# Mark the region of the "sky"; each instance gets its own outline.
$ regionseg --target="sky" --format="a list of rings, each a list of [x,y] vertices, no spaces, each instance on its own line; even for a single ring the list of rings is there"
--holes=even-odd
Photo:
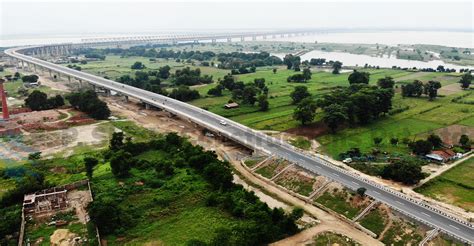
[[[350,29],[404,29],[427,30],[451,30],[474,31],[473,1],[458,2],[454,1],[386,1],[380,0],[375,2],[361,1],[270,1],[266,0],[254,1],[247,0],[237,1],[158,1],[122,1],[104,0],[98,1],[82,0],[44,1],[0,0],[0,33],[3,39],[13,36],[42,35],[70,35],[132,33],[147,33],[179,31],[230,31],[260,29],[293,29],[300,28],[333,29],[339,28]]]

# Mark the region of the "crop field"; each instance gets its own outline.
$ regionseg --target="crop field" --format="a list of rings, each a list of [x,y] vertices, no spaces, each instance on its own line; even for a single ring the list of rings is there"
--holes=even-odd
[[[287,161],[282,159],[278,159],[274,160],[271,160],[266,163],[262,166],[257,169],[256,172],[264,177],[269,179],[276,175],[277,174],[285,168],[291,164]]]
[[[450,102],[454,96],[449,96],[438,98],[434,101],[430,102],[425,98],[403,98],[397,94],[393,100],[394,108],[409,108],[404,111],[394,115],[388,116],[368,125],[351,128],[347,128],[336,133],[322,136],[316,139],[322,144],[324,150],[332,156],[337,157],[339,153],[345,152],[351,148],[356,147],[361,149],[361,151],[369,151],[373,148],[378,148],[382,151],[401,154],[407,153],[408,149],[407,146],[401,143],[395,146],[390,144],[390,138],[394,137],[399,139],[408,138],[411,140],[421,137],[434,130],[454,124],[458,124],[472,126],[474,109],[471,105]],[[382,137],[382,143],[376,147],[372,139],[376,137]]]
[[[461,163],[439,176],[416,189],[417,192],[445,202],[450,203],[470,211],[474,211],[474,180],[473,176],[474,170],[474,157],[472,157]]]
[[[222,77],[230,71],[209,67],[202,67],[191,64],[178,63],[173,60],[158,59],[154,63],[143,57],[130,57],[108,56],[104,62],[90,62],[83,66],[83,70],[97,74],[106,75],[113,78],[120,75],[134,73],[129,67],[136,61],[141,61],[150,69],[155,69],[166,64],[171,66],[173,70],[186,66],[201,68],[203,74],[213,75],[215,83],[192,87],[200,92],[201,98],[189,103],[226,117],[255,129],[284,131],[300,127],[300,123],[293,119],[294,106],[289,95],[295,86],[303,85],[308,87],[309,92],[317,99],[337,86],[348,86],[348,72],[336,75],[313,67],[312,78],[306,83],[290,83],[286,81],[287,77],[297,73],[282,66],[278,66],[275,74],[272,67],[259,67],[255,73],[240,75],[235,75],[237,81],[252,82],[257,78],[264,78],[269,89],[269,100],[270,109],[265,112],[259,111],[258,106],[242,105],[235,109],[227,109],[223,107],[231,98],[231,92],[223,90],[223,95],[218,97],[207,95],[207,91],[215,86],[217,79]],[[399,112],[387,116],[371,124],[342,129],[336,134],[326,134],[316,138],[322,145],[322,150],[334,157],[356,146],[366,152],[376,147],[382,151],[398,154],[407,154],[407,147],[402,144],[395,146],[389,145],[389,139],[394,137],[400,140],[404,138],[415,139],[420,136],[436,129],[453,124],[473,125],[473,112],[472,105],[450,102],[453,98],[465,92],[460,92],[442,97],[430,102],[426,97],[416,98],[402,98],[398,92],[393,101],[393,108]],[[459,79],[459,73],[416,72],[402,70],[359,68],[370,73],[370,84],[375,84],[378,79],[387,76],[393,77],[397,82],[397,86],[416,79],[426,82],[430,80],[439,80],[443,86],[448,85],[455,86]],[[282,48],[283,44],[277,42],[268,44],[226,44],[185,46],[191,50],[212,50],[216,52],[228,52],[238,50],[269,50]],[[299,50],[313,46],[287,45],[286,50]],[[384,142],[379,146],[374,146],[373,137],[382,137]],[[315,119],[316,123],[321,119],[322,113],[318,111]],[[370,49],[362,45],[357,49]],[[172,49],[183,50],[181,46]]]

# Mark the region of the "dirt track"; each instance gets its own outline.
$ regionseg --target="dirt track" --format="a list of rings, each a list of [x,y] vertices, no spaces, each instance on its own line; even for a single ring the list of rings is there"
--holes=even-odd
[[[221,158],[229,161],[234,167],[236,171],[248,181],[256,185],[265,189],[265,193],[271,194],[271,197],[276,197],[289,206],[297,206],[301,207],[310,215],[322,222],[316,226],[291,237],[275,243],[275,245],[298,245],[298,242],[308,240],[318,233],[324,231],[331,230],[347,236],[355,240],[364,245],[381,245],[383,244],[365,233],[355,228],[350,224],[308,203],[285,192],[271,184],[257,177],[240,164],[240,160],[243,156],[242,149],[230,142],[223,142],[211,137],[207,137],[202,134],[202,129],[197,128],[192,123],[175,118],[167,117],[167,113],[161,111],[145,110],[133,103],[125,103],[116,98],[106,98],[112,113],[124,116],[142,126],[149,129],[161,132],[167,132],[174,131],[190,138],[190,141],[200,145],[207,149],[215,150]]]

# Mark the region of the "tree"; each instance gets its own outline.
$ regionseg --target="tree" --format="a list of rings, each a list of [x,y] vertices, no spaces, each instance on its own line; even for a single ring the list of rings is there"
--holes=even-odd
[[[299,67],[300,63],[301,60],[299,56],[295,56],[292,54],[288,54],[284,57],[283,62],[286,66],[287,64],[287,69],[291,69],[295,67]]]
[[[332,66],[333,70],[332,73],[335,74],[339,74],[343,64],[339,61],[335,61]]]
[[[159,72],[158,73],[160,78],[166,79],[169,78],[170,74],[171,67],[167,65],[164,66],[159,68]]]
[[[305,80],[306,81],[311,79],[311,75],[312,75],[310,68],[304,68],[303,71],[303,76]]]
[[[276,74],[277,70],[277,68],[273,68],[272,72],[273,70],[273,74]]]
[[[242,90],[242,102],[245,104],[254,105],[257,100],[256,96],[257,94],[257,89],[252,85],[247,85],[244,88],[243,92]]]
[[[388,76],[384,77],[386,78],[380,78],[377,83],[380,88],[391,89],[393,88],[395,83],[392,77]]]
[[[302,208],[298,207],[294,207],[292,211],[291,212],[290,217],[293,221],[297,221],[298,220],[302,217],[303,217],[304,213],[304,210]]]
[[[357,190],[357,194],[361,197],[365,196],[365,193],[367,189],[364,187],[359,187]]]
[[[144,69],[146,67],[144,66],[146,65],[142,64],[143,63],[138,61],[134,63],[131,67],[131,69],[138,70]]]
[[[374,143],[376,146],[380,145],[383,139],[380,137],[374,137],[373,139]]]
[[[417,183],[425,177],[422,172],[421,165],[414,159],[404,159],[400,160],[396,160],[393,164],[387,165],[383,168],[381,176],[386,179],[390,179],[401,182],[405,184],[412,185]]]
[[[131,168],[133,165],[134,161],[133,157],[130,153],[123,150],[117,150],[112,156],[110,160],[110,162],[111,170],[114,175],[115,176],[119,178],[127,177]]]
[[[254,84],[257,88],[262,89],[266,86],[265,83],[265,78],[258,78],[254,79]]]
[[[37,75],[26,75],[22,77],[22,81],[24,82],[33,83],[37,82],[39,78]]]
[[[316,114],[317,105],[316,104],[311,98],[305,98],[298,104],[294,111],[293,116],[294,119],[300,121],[302,125],[305,125],[313,121]]]
[[[41,159],[41,154],[43,153],[39,152],[33,152],[35,153],[30,153],[28,156],[28,160],[36,161],[40,159]]]
[[[292,98],[293,102],[293,104],[297,104],[303,100],[304,99],[311,96],[312,95],[308,92],[308,88],[305,86],[295,86],[293,92],[291,92],[290,97]]]
[[[169,95],[169,97],[182,101],[187,102],[185,101],[190,101],[196,99],[198,99],[200,96],[199,92],[197,90],[193,90],[186,86],[180,86],[177,88],[173,89]]]
[[[128,216],[126,215],[118,205],[120,201],[110,200],[99,197],[97,200],[97,198],[88,205],[87,209],[91,219],[98,228],[100,228],[100,232],[104,234],[109,234],[114,232],[118,229],[126,225],[129,220]]]
[[[259,110],[262,111],[268,111],[269,109],[269,103],[266,95],[262,94],[260,96],[259,94],[257,101],[258,99]]]
[[[366,72],[360,72],[356,70],[354,70],[353,73],[350,74],[348,78],[350,84],[368,84],[369,82],[370,74]]]
[[[208,90],[207,94],[209,95],[218,96],[222,96],[222,90],[225,88],[220,84],[217,85],[217,86]]]
[[[390,141],[391,144],[395,146],[396,145],[397,145],[399,141],[398,138],[391,138]]]
[[[468,149],[466,148],[470,148],[471,144],[469,137],[465,134],[462,134],[460,138],[459,143],[462,147]]]
[[[440,87],[441,89],[441,83],[437,81],[429,81],[428,83],[424,85],[424,94],[428,95],[430,101],[437,97],[437,91]]]
[[[111,150],[116,151],[122,149],[122,148],[124,145],[124,134],[121,130],[120,132],[115,132],[112,134],[112,138],[110,139],[109,148]]]
[[[417,80],[416,79],[413,83],[409,83],[401,86],[402,92],[402,96],[405,97],[420,97],[423,93],[423,84],[421,81]]]
[[[337,104],[332,104],[328,106],[323,108],[324,112],[324,114],[322,119],[331,130],[334,134],[339,125],[343,124],[348,118],[347,113],[347,108],[341,105]]]
[[[468,72],[464,74],[463,75],[460,80],[459,83],[461,84],[461,88],[464,89],[469,89],[473,78],[472,74]]]
[[[48,109],[49,107],[48,108],[47,94],[43,92],[36,90],[34,90],[25,100],[25,105],[32,110],[35,111]]]
[[[429,141],[425,140],[417,140],[417,141],[410,143],[409,146],[413,152],[414,153],[418,155],[425,155],[429,153],[430,153],[433,148],[433,144]]]
[[[84,163],[86,171],[86,174],[89,179],[91,179],[93,174],[93,168],[98,164],[98,160],[96,158],[90,157],[85,157],[84,159]]]
[[[92,90],[86,90],[88,91],[74,92],[66,95],[66,97],[72,106],[77,109],[87,114],[91,117],[95,119],[101,120],[106,119],[110,116],[110,110],[105,102],[101,101],[98,97],[96,92]]]
[[[427,139],[427,141],[428,141],[432,144],[434,148],[438,148],[441,147],[442,143],[442,142],[441,138],[437,135],[433,134],[430,134]]]

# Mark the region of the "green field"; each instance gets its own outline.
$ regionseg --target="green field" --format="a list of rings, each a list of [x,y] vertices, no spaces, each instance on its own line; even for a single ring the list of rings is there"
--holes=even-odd
[[[362,226],[378,235],[383,231],[386,225],[386,220],[383,215],[382,215],[378,209],[374,209],[367,214],[359,221]]]
[[[450,203],[470,211],[474,211],[474,157],[472,157],[461,163],[439,176],[416,189],[416,191],[423,194],[445,202]]]
[[[356,216],[360,210],[360,208],[355,207],[350,204],[351,203],[347,201],[347,193],[344,191],[338,191],[331,193],[327,191],[315,199],[315,201],[332,210],[350,219]]]
[[[467,92],[462,91],[448,96],[440,97],[433,101],[428,101],[426,97],[416,98],[402,98],[398,92],[393,101],[393,108],[399,112],[384,117],[368,125],[351,127],[340,130],[337,134],[327,134],[316,138],[323,145],[322,150],[334,157],[354,147],[360,148],[364,152],[370,151],[375,148],[397,155],[408,154],[408,148],[402,144],[395,146],[389,144],[390,138],[394,137],[400,140],[404,138],[414,139],[433,130],[453,124],[474,125],[472,116],[474,112],[472,105],[451,102],[452,99]],[[295,86],[306,85],[316,100],[336,86],[347,86],[349,73],[336,74],[312,68],[312,78],[306,83],[290,83],[286,81],[287,77],[296,73],[292,70],[288,70],[284,66],[279,66],[276,73],[272,72],[273,67],[258,67],[255,73],[236,75],[236,79],[248,83],[257,78],[265,78],[269,91],[269,99],[270,109],[266,112],[260,112],[257,106],[242,105],[235,109],[224,109],[223,105],[231,99],[231,92],[223,90],[223,96],[216,97],[207,95],[207,91],[216,84],[197,86],[193,87],[200,92],[202,98],[189,102],[194,105],[226,117],[255,129],[284,131],[301,126],[293,117],[294,106],[289,96]],[[213,75],[215,81],[230,71],[215,68],[198,66],[199,62],[187,63],[178,63],[173,60],[158,59],[154,62],[150,62],[148,58],[140,57],[131,57],[107,56],[106,61],[92,62],[82,66],[84,71],[114,78],[124,74],[134,73],[129,66],[136,61],[141,61],[150,69],[155,69],[164,65],[170,65],[173,70],[188,66],[201,69],[203,74]],[[274,52],[278,51],[287,52],[305,49],[323,48],[329,51],[342,49],[346,52],[361,54],[369,51],[371,55],[392,53],[389,47],[381,47],[377,49],[369,45],[351,45],[323,44],[319,45],[278,43],[271,43],[199,45],[185,46],[189,50],[210,50],[215,52],[246,51],[256,50]],[[393,77],[397,82],[396,87],[416,79],[421,81],[438,80],[443,86],[459,82],[460,73],[417,72],[404,70],[359,68],[370,73],[370,84],[375,84],[378,79],[387,76]],[[382,137],[384,142],[379,146],[374,146],[373,137]],[[299,147],[307,148],[308,144],[297,140],[294,144]],[[318,111],[315,121],[319,121],[323,114]],[[170,49],[179,50],[183,47],[174,47]],[[164,85],[171,85],[166,80]]]

